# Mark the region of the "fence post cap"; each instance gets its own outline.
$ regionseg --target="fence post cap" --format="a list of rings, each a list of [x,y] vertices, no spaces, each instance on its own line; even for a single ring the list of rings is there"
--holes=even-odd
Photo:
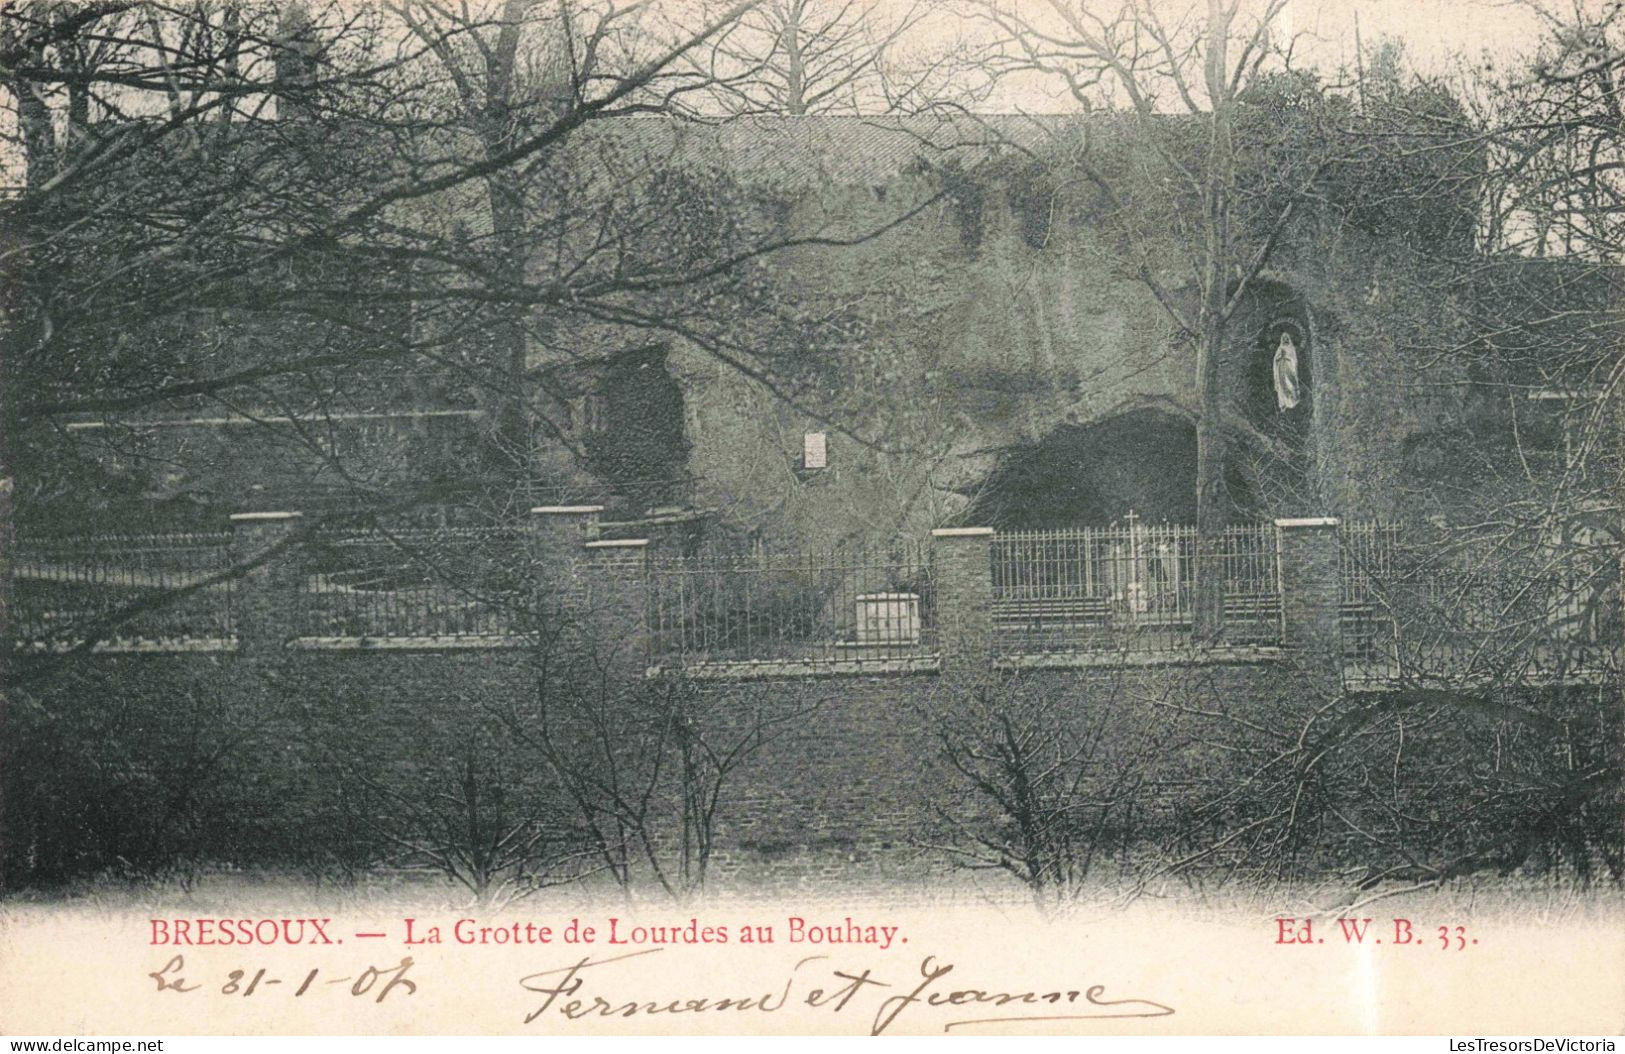
[[[934,538],[977,537],[992,536],[995,532],[993,527],[960,527],[958,528],[943,528],[933,529],[931,533]]]
[[[1341,521],[1336,517],[1321,517],[1319,518],[1298,518],[1274,519],[1274,525],[1278,528],[1337,527]]]
[[[534,507],[529,510],[529,515],[580,515],[603,512],[605,507],[601,505],[576,505],[574,506],[542,506]]]
[[[303,513],[298,511],[270,511],[266,512],[250,512],[230,514],[229,521],[233,523],[276,522],[283,522],[302,518]]]

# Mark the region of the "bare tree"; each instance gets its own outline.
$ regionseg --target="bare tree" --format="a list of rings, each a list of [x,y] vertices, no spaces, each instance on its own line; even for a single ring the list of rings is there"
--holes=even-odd
[[[737,3],[677,38],[648,31],[642,5],[515,2],[480,7],[307,5],[23,4],[6,7],[4,86],[17,114],[6,157],[17,162],[18,191],[0,205],[6,274],[7,437],[20,518],[38,523],[56,513],[140,505],[155,476],[188,468],[183,453],[166,465],[121,418],[145,411],[274,420],[264,434],[321,476],[343,512],[386,516],[429,503],[512,505],[516,488],[536,484],[535,446],[547,444],[583,463],[593,460],[565,418],[592,373],[626,348],[683,340],[789,398],[795,386],[761,348],[793,345],[797,356],[842,339],[836,309],[785,293],[762,262],[782,247],[857,245],[917,213],[924,202],[898,202],[895,218],[864,229],[792,233],[727,171],[682,153],[673,125],[611,121],[618,116],[686,111],[685,98],[708,87],[680,62],[751,8]],[[485,406],[496,423],[486,447],[415,464],[411,476],[345,451],[342,418],[403,407],[451,410]],[[89,447],[64,426],[100,416],[106,441]],[[763,341],[763,333],[795,330],[796,340]]]
[[[1302,203],[1300,195],[1290,195],[1270,222],[1251,229],[1243,223],[1236,123],[1244,94],[1275,52],[1274,24],[1285,4],[1271,1],[1253,18],[1238,3],[1210,0],[1204,10],[1174,13],[1159,5],[1130,2],[1105,15],[1092,5],[1055,1],[1036,6],[989,2],[978,9],[999,32],[992,59],[1005,74],[1041,74],[1059,78],[1084,111],[1126,108],[1142,141],[1158,153],[1169,177],[1179,182],[1179,203],[1194,203],[1198,222],[1175,221],[1184,236],[1193,294],[1188,298],[1165,281],[1162,269],[1143,262],[1136,270],[1196,349],[1197,523],[1200,542],[1197,634],[1211,638],[1222,624],[1222,596],[1217,583],[1217,543],[1224,522],[1224,402],[1218,371],[1229,337],[1229,321],[1266,265],[1282,232]],[[1102,190],[1120,199],[1127,191],[1096,172]],[[1313,169],[1304,174],[1302,190],[1309,190],[1321,173]]]
[[[937,832],[922,841],[961,868],[1007,874],[1019,882],[1045,914],[1064,913],[1087,901],[1124,900],[1169,889],[1302,890],[1346,905],[1431,888],[1480,874],[1537,874],[1567,882],[1619,881],[1625,870],[1617,823],[1621,777],[1614,690],[1606,684],[1422,688],[1410,683],[1367,693],[1299,689],[1242,710],[1202,672],[1137,681],[1120,670],[1091,691],[1042,677],[983,686],[932,713],[948,793],[937,803]]]
[[[580,829],[583,849],[629,900],[652,890],[677,904],[687,904],[704,895],[719,834],[719,822],[743,773],[775,741],[804,727],[822,703],[786,705],[762,691],[706,691],[675,672],[639,684],[609,655],[602,629],[580,624],[578,611],[561,624],[560,634],[534,652],[532,698],[499,707],[493,711],[516,742],[523,745],[560,788],[561,808]]]
[[[917,112],[965,105],[976,97],[980,88],[954,26],[942,17],[944,12],[927,3],[889,3],[878,0],[763,0],[717,36],[708,47],[690,56],[698,79],[710,83],[708,105],[730,115],[769,114],[796,116],[819,114],[868,115]],[[702,14],[718,6],[709,3],[698,8]]]
[[[1190,739],[1179,715],[1138,703],[1119,673],[1103,677],[1094,689],[1076,693],[1042,677],[972,685],[927,718],[936,729],[938,756],[949,792],[936,806],[938,835],[922,840],[960,869],[1001,871],[1023,884],[1042,915],[1064,915],[1094,897],[1120,895],[1161,859],[1156,844],[1165,834],[1170,793],[1183,792],[1174,778],[1177,757]]]
[[[1394,569],[1396,602],[1412,606],[1411,631],[1401,642],[1405,672],[1419,682],[1440,683],[1442,665],[1454,668],[1452,684],[1514,684],[1532,677],[1617,676],[1620,625],[1617,571],[1622,540],[1617,514],[1623,463],[1617,430],[1625,362],[1617,348],[1621,286],[1618,237],[1620,132],[1618,90],[1610,70],[1620,68],[1620,28],[1614,15],[1577,12],[1550,21],[1551,33],[1530,66],[1483,76],[1468,99],[1482,174],[1476,243],[1412,247],[1414,294],[1449,307],[1445,326],[1411,339],[1402,382],[1420,389],[1448,382],[1465,395],[1456,421],[1415,435],[1411,477],[1397,481],[1411,501],[1435,514],[1436,529],[1411,532],[1405,567]],[[1391,93],[1415,102],[1421,93],[1395,85]]]
[[[486,16],[442,14],[432,7],[401,9],[405,30],[375,11],[194,7],[90,7],[70,18],[34,18],[26,4],[7,22],[18,55],[41,54],[39,64],[12,67],[8,80],[21,117],[16,145],[34,178],[8,205],[12,359],[28,382],[9,402],[15,423],[41,424],[71,413],[119,412],[209,400],[305,404],[341,377],[372,385],[414,360],[504,394],[511,426],[525,361],[519,317],[567,295],[550,281],[532,283],[522,218],[522,167],[555,150],[590,120],[650,110],[651,84],[707,30],[630,66],[566,69],[573,44],[562,8],[512,3]],[[473,328],[416,332],[407,305],[452,297],[483,307]],[[47,133],[56,108],[93,114],[88,145],[66,154]],[[114,42],[122,59],[86,72],[64,71],[71,44],[86,35]],[[626,12],[612,7],[588,30],[580,47],[590,56]],[[254,353],[277,332],[308,335],[305,354]],[[472,341],[501,349],[494,367],[447,353]],[[148,337],[124,355],[107,328]],[[74,387],[93,368],[102,384],[94,395]],[[437,268],[431,288],[414,288],[413,274]],[[131,119],[158,106],[168,109],[164,120]],[[470,201],[462,191],[482,186],[486,201]]]
[[[380,862],[433,872],[467,889],[479,904],[493,909],[550,887],[578,881],[588,873],[581,834],[568,823],[558,795],[526,765],[520,753],[472,735],[453,756],[430,758],[415,778],[402,779],[398,774],[364,772],[355,757],[338,758],[339,769],[356,787],[351,806],[362,813],[362,827],[381,845]]]
[[[601,347],[680,338],[771,384],[751,330],[788,324],[760,261],[785,245],[858,243],[890,227],[797,237],[741,204],[756,201],[723,172],[675,154],[673,140],[641,143],[613,117],[680,112],[696,81],[678,61],[751,6],[737,3],[682,37],[656,39],[636,28],[643,5],[522,3],[478,6],[231,3],[16,3],[0,7],[0,92],[10,112],[0,126],[8,186],[0,207],[6,385],[1,480],[17,478],[15,516],[36,533],[88,516],[144,508],[154,475],[210,456],[181,451],[166,465],[118,417],[142,413],[219,414],[252,421],[257,437],[304,452],[338,498],[282,544],[160,594],[148,590],[82,624],[70,651],[29,664],[27,679],[41,685],[151,608],[206,595],[279,560],[311,556],[331,529],[394,534],[395,562],[445,585],[438,546],[395,526],[424,506],[462,503],[498,517],[515,505],[514,479],[527,484],[533,432],[570,449],[573,440],[549,414],[580,387],[571,373],[603,363]],[[534,801],[495,800],[513,775],[471,762],[418,790],[372,776],[373,834],[485,896],[542,882],[569,842]],[[665,775],[681,771],[680,850],[668,879],[677,894],[704,883],[714,815],[727,779],[777,725],[772,716],[724,741],[692,730],[681,694],[645,706]],[[497,412],[495,443],[393,474],[344,449],[339,418],[404,406],[464,406],[477,399]],[[109,472],[109,444],[89,449],[68,426],[96,419],[114,437],[110,449],[137,467],[121,477]],[[17,689],[9,616],[4,622],[7,689]],[[485,587],[465,578],[446,587],[477,595]],[[920,206],[899,204],[897,222]]]
[[[1617,739],[1611,735],[1613,691],[1596,686],[1421,689],[1407,684],[1394,691],[1306,698],[1260,725],[1210,706],[1208,738],[1223,749],[1233,769],[1190,802],[1189,837],[1164,872],[1264,885],[1299,884],[1358,901],[1437,887],[1468,876],[1530,871],[1581,883],[1625,875],[1616,822],[1621,774]]]
[[[1254,9],[1221,1],[1177,7],[1132,2],[1108,7],[1055,0],[1038,6],[990,1],[968,5],[995,34],[984,55],[988,68],[1015,82],[1057,82],[1083,114],[1050,149],[1028,151],[1032,168],[1025,182],[1041,213],[1074,209],[1104,233],[1103,263],[1148,290],[1195,361],[1190,403],[1176,408],[1195,423],[1195,503],[1198,534],[1196,632],[1204,640],[1217,634],[1223,619],[1219,534],[1243,496],[1228,494],[1227,474],[1241,474],[1274,510],[1331,505],[1307,429],[1279,419],[1242,408],[1236,366],[1269,318],[1296,295],[1280,278],[1298,266],[1310,270],[1318,246],[1348,230],[1396,238],[1425,237],[1401,225],[1420,222],[1442,237],[1471,236],[1471,224],[1451,196],[1466,193],[1473,168],[1465,122],[1444,97],[1433,111],[1400,117],[1393,99],[1364,96],[1357,80],[1333,84],[1293,64],[1292,45],[1276,24],[1284,5],[1271,3]]]

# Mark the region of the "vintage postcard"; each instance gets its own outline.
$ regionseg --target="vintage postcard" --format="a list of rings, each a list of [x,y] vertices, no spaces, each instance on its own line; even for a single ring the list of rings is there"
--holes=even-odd
[[[1534,1050],[1609,1050],[1625,1025],[1625,810],[1620,666],[1625,245],[1625,9],[1597,0],[10,0],[0,4],[0,690],[0,1030],[11,1036],[760,1034],[1455,1035],[1547,1037]]]

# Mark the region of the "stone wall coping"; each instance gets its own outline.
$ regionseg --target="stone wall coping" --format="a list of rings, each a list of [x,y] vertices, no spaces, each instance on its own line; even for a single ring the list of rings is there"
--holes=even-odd
[[[584,505],[564,506],[542,506],[534,507],[529,510],[529,515],[581,515],[604,512],[605,507],[601,505]]]
[[[1301,518],[1279,519],[1274,520],[1274,525],[1278,528],[1337,527],[1340,523],[1340,519],[1336,517],[1323,517],[1319,518]]]
[[[938,674],[941,668],[941,657],[933,654],[908,657],[809,661],[787,660],[749,660],[696,663],[685,666],[650,666],[646,672],[647,677],[657,677],[667,672],[682,674],[693,680],[715,681],[764,680],[795,680],[813,678],[868,676],[903,674]]]
[[[384,652],[482,650],[524,648],[535,645],[534,637],[501,633],[463,636],[369,637],[342,636],[328,637],[299,637],[288,643],[288,647],[296,650],[315,651],[380,651]]]
[[[958,528],[944,528],[934,529],[931,533],[934,538],[981,537],[990,536],[995,533],[994,528],[988,527],[962,527]]]
[[[141,639],[119,639],[97,642],[89,649],[96,654],[175,654],[236,652],[240,644],[236,637],[215,638]],[[53,654],[68,654],[80,648],[80,642],[63,640],[59,641],[17,641],[14,649],[20,653]]]
[[[635,548],[641,548],[649,545],[649,539],[602,539],[583,543],[585,549]]]
[[[119,422],[121,427],[140,429],[200,427],[283,425],[293,424],[304,419],[280,415],[266,416],[235,415],[227,416],[136,420]],[[454,409],[367,412],[345,412],[323,413],[322,420],[336,422],[353,421],[438,419],[455,417],[477,419],[485,416],[485,411],[474,409],[455,410]],[[70,431],[100,430],[110,426],[107,421],[79,421],[67,423],[65,427]]]
[[[228,517],[230,522],[235,523],[268,522],[283,522],[302,518],[304,513],[297,511],[268,511],[266,512],[249,512],[232,514]]]
[[[1260,645],[1256,646],[1226,646],[1162,652],[1061,652],[998,656],[993,661],[994,668],[1008,670],[1031,669],[1066,669],[1268,664],[1279,662],[1283,656],[1283,650],[1277,646]]]

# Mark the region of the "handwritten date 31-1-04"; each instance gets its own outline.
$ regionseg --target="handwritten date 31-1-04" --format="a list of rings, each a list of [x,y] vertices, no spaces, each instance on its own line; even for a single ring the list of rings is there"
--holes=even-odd
[[[1343,917],[1330,919],[1279,917],[1274,920],[1275,944],[1296,946],[1313,945],[1385,945],[1389,947],[1429,949],[1440,951],[1466,951],[1479,944],[1479,940],[1462,925],[1437,925],[1400,918],[1388,920]]]
[[[1174,1007],[1154,999],[1123,994],[1101,983],[1028,986],[984,981],[955,985],[956,965],[928,954],[919,960],[917,971],[844,966],[825,955],[804,956],[775,978],[771,971],[736,989],[725,982],[712,989],[686,959],[682,968],[657,971],[655,977],[630,978],[621,973],[629,962],[669,950],[657,947],[605,957],[584,955],[562,964],[526,972],[516,983],[521,997],[516,1023],[524,1026],[609,1024],[631,1018],[656,1019],[773,1014],[793,1007],[856,1018],[875,1036],[892,1029],[904,1015],[940,1031],[1040,1023],[1162,1018],[1175,1014]],[[415,962],[406,956],[396,966],[370,966],[350,975],[313,968],[284,977],[266,968],[232,970],[223,977],[189,965],[178,953],[162,967],[147,974],[162,993],[265,998],[273,989],[300,999],[330,988],[380,1004],[393,995],[412,996],[419,986],[407,977]]]
[[[367,966],[352,972],[328,971],[315,967],[286,977],[271,973],[267,968],[228,970],[223,976],[205,979],[199,975],[189,976],[184,956],[176,953],[162,967],[147,974],[155,983],[157,991],[185,994],[203,990],[226,996],[252,997],[258,992],[267,994],[277,990],[289,991],[294,998],[305,997],[340,986],[353,997],[367,997],[378,1004],[396,992],[409,996],[417,991],[417,985],[406,977],[414,963],[409,955],[393,966]]]

